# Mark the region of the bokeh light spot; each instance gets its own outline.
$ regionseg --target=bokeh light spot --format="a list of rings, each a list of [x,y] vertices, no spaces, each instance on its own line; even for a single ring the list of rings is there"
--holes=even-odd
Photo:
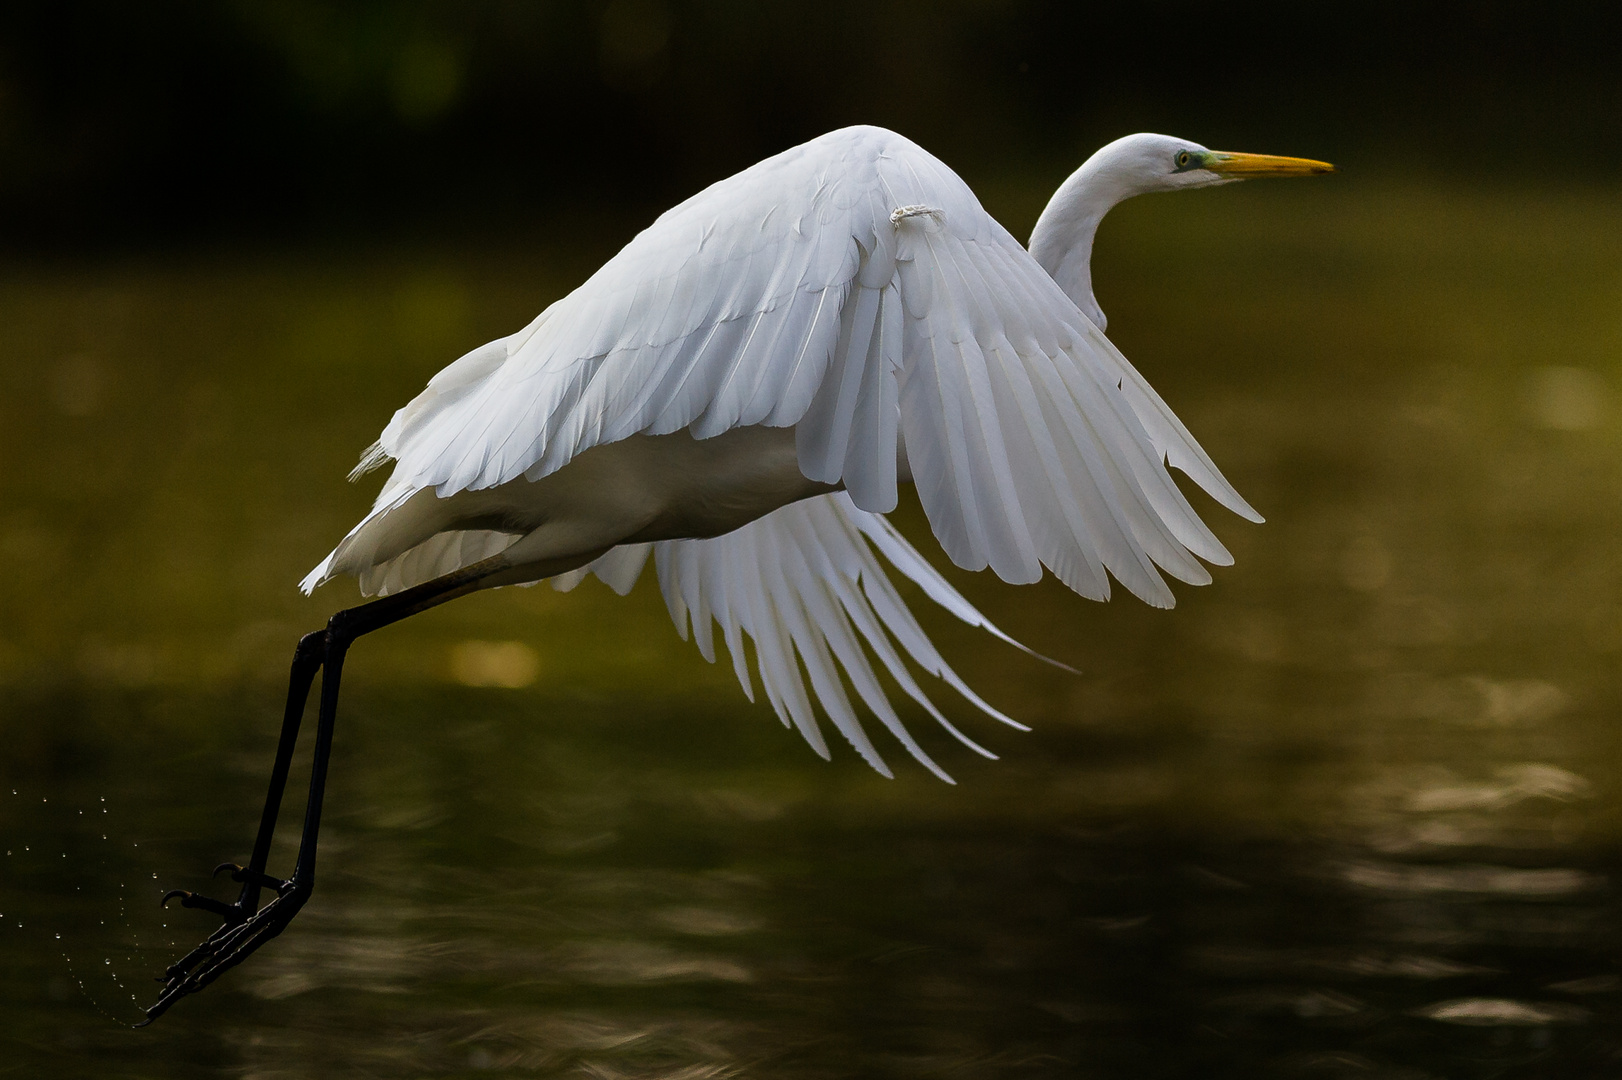
[[[523,642],[468,640],[454,646],[450,655],[450,668],[453,679],[464,686],[518,689],[532,685],[539,678],[540,660],[537,651]]]
[[[1585,368],[1566,366],[1547,366],[1534,369],[1528,379],[1526,406],[1530,417],[1537,426],[1553,430],[1570,431],[1588,430],[1600,426],[1609,411],[1608,389],[1601,375]]]

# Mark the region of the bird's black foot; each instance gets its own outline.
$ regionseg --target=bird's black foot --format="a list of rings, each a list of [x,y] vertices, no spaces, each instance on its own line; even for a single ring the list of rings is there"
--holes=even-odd
[[[168,968],[161,980],[165,985],[158,1001],[146,1011],[147,1017],[138,1027],[153,1022],[183,996],[202,990],[229,969],[242,962],[266,942],[278,935],[301,909],[310,894],[310,888],[294,880],[283,881],[227,862],[215,870],[231,869],[233,879],[248,883],[236,904],[229,904],[185,890],[171,890],[163,896],[162,904],[178,897],[182,906],[211,912],[223,919],[223,926],[180,960]],[[255,884],[275,890],[276,897],[255,912],[248,905],[254,902]]]

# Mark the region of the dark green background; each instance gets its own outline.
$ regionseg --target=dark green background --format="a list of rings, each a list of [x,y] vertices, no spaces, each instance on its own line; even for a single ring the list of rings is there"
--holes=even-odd
[[[1223,148],[1302,152],[1355,167],[1486,180],[1612,177],[1622,139],[1622,77],[1615,59],[1622,14],[1604,5],[1477,3],[1071,3],[1064,0],[828,0],[816,3],[757,3],[746,0],[489,0],[323,3],[310,0],[13,0],[0,11],[0,227],[6,240],[27,246],[149,244],[212,236],[409,232],[542,226],[588,202],[624,210],[628,227],[703,184],[830,128],[858,122],[892,126],[930,147],[977,182],[1036,169],[1058,175],[1100,143],[1130,130],[1164,130]]]

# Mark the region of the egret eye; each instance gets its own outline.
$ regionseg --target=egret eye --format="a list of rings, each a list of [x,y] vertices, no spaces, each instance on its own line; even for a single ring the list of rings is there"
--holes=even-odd
[[[1176,155],[1175,162],[1179,169],[1184,169],[1188,168],[1193,159],[1191,154],[1188,150],[1183,150]]]

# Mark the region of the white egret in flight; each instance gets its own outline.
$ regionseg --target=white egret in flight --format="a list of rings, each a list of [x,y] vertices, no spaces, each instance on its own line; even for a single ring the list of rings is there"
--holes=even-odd
[[[170,969],[148,1022],[280,933],[309,896],[342,661],[356,637],[474,590],[548,580],[567,590],[591,573],[624,594],[652,559],[673,621],[713,661],[716,623],[748,695],[754,696],[742,636],[753,639],[759,683],[774,710],[826,758],[812,699],[869,764],[889,775],[842,686],[840,668],[872,714],[913,757],[947,778],[904,728],[881,687],[870,654],[935,721],[982,754],[926,697],[905,660],[941,678],[987,714],[1013,724],[972,692],[942,660],[885,575],[884,561],[956,616],[1009,640],[952,588],[882,516],[897,506],[898,484],[913,483],[935,536],[955,565],[1027,584],[1049,571],[1082,596],[1106,600],[1112,577],[1151,605],[1172,606],[1164,575],[1199,585],[1232,557],[1186,501],[1167,470],[1174,466],[1240,517],[1261,521],[1146,381],[1108,340],[1089,274],[1093,235],[1108,209],[1134,195],[1333,170],[1321,161],[1221,152],[1166,135],[1134,134],[1103,147],[1060,186],[1023,248],[946,165],[907,139],[876,127],[851,127],[814,139],[711,186],[661,216],[590,278],[518,332],[475,349],[441,371],[388,424],[355,473],[394,463],[372,510],[302,582],[306,592],[341,574],[382,599],[341,612],[298,644],[271,787],[249,865],[223,864],[243,889],[233,905],[178,889],[165,896],[221,915],[225,926]],[[301,849],[286,881],[264,869],[307,693],[324,669],[315,750]]]

